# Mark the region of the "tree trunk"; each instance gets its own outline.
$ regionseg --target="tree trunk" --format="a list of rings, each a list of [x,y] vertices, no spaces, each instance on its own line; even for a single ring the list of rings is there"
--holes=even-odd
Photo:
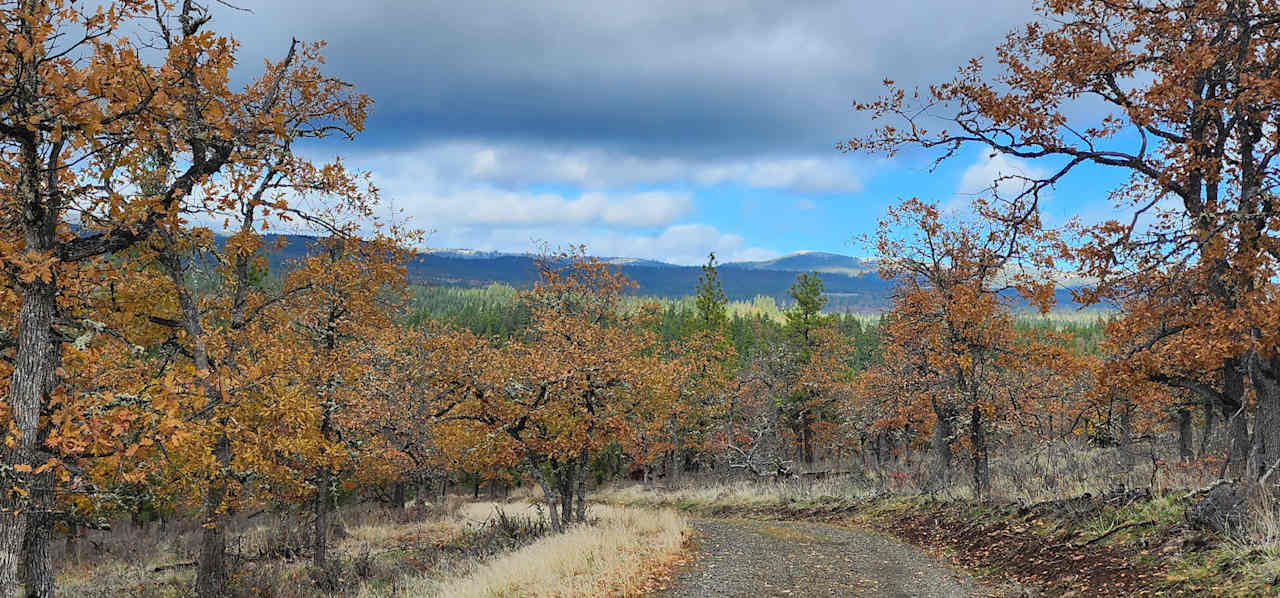
[[[321,466],[317,471],[317,492],[314,509],[313,568],[323,571],[327,569],[327,537],[329,516],[331,500],[330,486],[333,478],[327,468]]]
[[[933,404],[937,421],[932,439],[933,462],[926,488],[926,492],[935,492],[949,485],[950,479],[953,454],[951,444],[954,431],[952,421],[952,408],[935,400]]]
[[[972,474],[974,491],[979,501],[983,501],[989,494],[990,482],[988,452],[982,414],[979,405],[975,402],[971,408],[970,435],[972,455]]]
[[[1193,460],[1192,416],[1191,411],[1185,407],[1177,409],[1176,416],[1176,420],[1179,452],[1180,460],[1185,463]]]
[[[1247,471],[1250,442],[1248,426],[1248,418],[1246,410],[1242,408],[1233,412],[1227,407],[1223,412],[1228,422],[1229,436],[1228,440],[1229,446],[1226,467],[1226,473],[1231,479],[1243,480]]]
[[[52,324],[56,316],[56,279],[49,283],[37,281],[25,286],[18,316],[17,348],[9,385],[8,401],[11,423],[19,434],[12,447],[4,452],[4,464],[11,468],[18,465],[33,466],[37,446],[39,417],[48,393],[54,382],[59,363],[51,363],[56,342],[52,334]],[[11,597],[17,594],[19,564],[25,560],[22,553],[29,523],[25,498],[7,487],[0,489],[0,597]],[[16,487],[28,488],[32,481],[31,473],[14,472]],[[27,236],[28,247],[37,251],[47,244],[40,243],[35,232],[28,225]]]
[[[1217,407],[1213,401],[1206,398],[1203,405],[1204,411],[1204,417],[1201,435],[1201,441],[1198,453],[1198,458],[1205,458],[1208,454],[1210,441],[1212,436]]]
[[[414,498],[418,507],[423,507],[432,502],[433,490],[429,479],[423,478],[418,481],[415,485],[415,489]]]
[[[392,493],[392,503],[396,509],[404,510],[406,502],[406,484],[402,481],[398,481],[393,484]]]
[[[1121,401],[1119,419],[1118,440],[1121,462],[1126,471],[1131,471],[1135,465],[1135,457],[1132,445],[1132,404],[1127,398]]]
[[[1254,428],[1254,441],[1257,475],[1262,476],[1280,461],[1280,359],[1274,358],[1265,361],[1256,356],[1252,359],[1253,365],[1250,377],[1254,386],[1256,401]]]
[[[52,598],[54,590],[54,577],[49,546],[55,521],[53,513],[56,505],[54,496],[57,482],[53,470],[33,476],[33,484],[30,489],[30,512],[28,516],[28,525],[24,538],[24,588],[26,598]],[[48,346],[47,363],[51,369],[45,380],[44,398],[50,396],[59,384],[59,378],[56,372],[62,362],[62,346],[55,341]],[[48,430],[39,430],[36,446],[39,451],[45,448]],[[37,453],[37,460],[43,461],[49,453]]]
[[[526,456],[532,474],[544,493],[544,501],[548,509],[548,517],[553,531],[559,533],[564,531],[564,527],[557,509],[556,490],[547,478],[541,467],[541,459],[530,453]]]
[[[1248,466],[1248,458],[1250,450],[1250,441],[1248,427],[1248,412],[1245,406],[1244,379],[1238,359],[1225,359],[1224,366],[1223,394],[1237,406],[1233,407],[1224,403],[1222,407],[1229,426],[1227,472],[1232,479],[1241,480],[1245,478]]]
[[[573,508],[573,480],[571,472],[573,468],[572,459],[569,464],[562,464],[557,467],[555,460],[552,460],[552,474],[559,498],[561,518],[566,524],[572,522]]]
[[[226,595],[227,573],[225,563],[226,542],[225,537],[225,528],[226,516],[222,507],[228,491],[227,470],[230,466],[231,455],[229,438],[223,433],[217,441],[214,452],[220,468],[213,476],[206,494],[204,506],[204,523],[200,551],[197,564],[196,593],[199,598],[218,598]]]
[[[35,477],[35,484],[31,490],[31,510],[28,516],[28,525],[24,540],[24,585],[26,598],[52,598],[54,588],[54,581],[49,552],[49,546],[53,522],[53,486],[55,481],[51,472],[46,472]]]
[[[802,456],[804,464],[811,470],[815,462],[815,452],[813,438],[813,417],[809,410],[806,410],[802,418],[801,438],[802,448]]]
[[[728,393],[730,398],[728,412],[726,417],[724,435],[724,441],[727,446],[736,446],[737,444],[734,433],[734,422],[736,417],[737,405],[737,392]],[[725,457],[726,468],[730,473],[734,470],[729,466],[729,457]]]
[[[683,430],[679,423],[677,416],[674,413],[669,416],[669,424],[671,428],[672,450],[670,454],[670,464],[668,472],[668,486],[674,488],[680,484],[682,471],[682,465],[681,461],[683,442]]]
[[[581,522],[586,522],[586,505],[585,500],[587,481],[590,469],[589,456],[588,452],[584,450],[579,456],[578,465],[578,473],[576,483],[577,500],[576,511],[576,521]]]

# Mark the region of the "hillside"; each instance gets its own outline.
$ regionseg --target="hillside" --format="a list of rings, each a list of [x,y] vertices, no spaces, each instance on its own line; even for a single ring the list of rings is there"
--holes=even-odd
[[[800,272],[816,272],[823,281],[828,299],[827,311],[871,313],[887,310],[891,299],[892,284],[880,278],[872,260],[820,252],[801,252],[766,261],[724,263],[718,269],[725,293],[731,300],[748,301],[759,295],[769,296],[783,304],[791,302],[787,292]],[[518,287],[529,286],[537,276],[534,259],[528,255],[466,250],[434,250],[417,254],[408,265],[408,276],[412,283],[479,288],[496,282]],[[639,285],[632,293],[639,295],[673,298],[691,295],[701,274],[701,267],[676,265],[650,260],[610,257],[606,259]],[[270,258],[273,269],[304,255],[313,237],[298,235],[281,235],[287,241],[282,249]],[[1059,305],[1072,305],[1067,291],[1059,291]]]
[[[759,295],[770,296],[784,303],[788,301],[787,291],[799,272],[819,271],[829,297],[828,310],[833,311],[871,312],[884,310],[888,304],[892,285],[879,277],[865,261],[834,254],[802,253],[764,262],[727,263],[720,266],[720,278],[726,294],[733,300],[749,300]],[[454,286],[475,287],[498,283],[520,287],[530,285],[537,276],[532,256],[463,250],[436,250],[417,254],[408,265],[408,277],[414,283]],[[625,258],[605,258],[639,285],[633,294],[663,297],[681,297],[692,293],[701,274],[701,267],[674,265],[656,261]],[[274,270],[307,254],[307,246],[316,239],[303,235],[281,235],[286,241],[284,247],[269,259]]]
[[[877,266],[874,260],[858,258],[838,254],[823,252],[802,251],[770,260],[750,262],[736,262],[724,264],[723,269],[730,270],[765,270],[795,272],[813,272],[850,275],[855,276],[876,272]]]

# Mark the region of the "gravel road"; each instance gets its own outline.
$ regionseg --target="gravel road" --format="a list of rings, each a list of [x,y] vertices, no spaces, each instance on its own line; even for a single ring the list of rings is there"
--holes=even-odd
[[[819,523],[708,519],[693,521],[696,530],[693,562],[676,574],[663,598],[814,597],[909,598],[959,598],[986,595],[976,583],[917,550],[894,540],[869,532],[836,527]]]

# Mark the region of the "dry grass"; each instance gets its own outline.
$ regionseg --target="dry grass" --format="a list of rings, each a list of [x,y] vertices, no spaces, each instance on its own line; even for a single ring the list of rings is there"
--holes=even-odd
[[[1280,502],[1274,497],[1254,495],[1250,507],[1251,517],[1237,533],[1209,549],[1185,556],[1170,572],[1169,579],[1189,588],[1200,589],[1221,596],[1274,596],[1280,594]]]
[[[1165,491],[1206,487],[1217,477],[1220,460],[1180,463],[1174,448],[1158,441],[1143,441],[1124,451],[1115,447],[1097,447],[1078,440],[1028,444],[1015,448],[1009,448],[993,455],[990,462],[991,498],[996,503],[1030,504],[1086,494],[1099,495],[1119,489],[1150,489],[1153,495],[1161,495]],[[596,496],[604,502],[621,505],[670,507],[686,510],[746,509],[895,497],[916,497],[924,493],[929,476],[930,461],[927,450],[920,449],[878,467],[857,463],[831,463],[821,469],[850,472],[820,479],[806,477],[775,481],[726,481],[707,477],[677,488],[647,488],[636,483],[609,486]],[[959,452],[952,466],[952,483],[933,495],[942,500],[971,501],[976,497],[969,482],[970,461]]]
[[[1119,488],[1148,488],[1156,495],[1165,490],[1198,488],[1210,484],[1216,477],[1219,460],[1180,463],[1175,449],[1168,443],[1149,441],[1137,443],[1129,449],[1091,447],[1083,443],[1058,441],[1030,450],[1006,450],[994,457],[991,464],[993,497],[1016,502],[1033,503],[1089,493],[1096,495]],[[965,488],[958,492],[967,498],[969,494]]]
[[[864,499],[877,495],[874,489],[854,478],[839,477],[824,480],[771,483],[745,482],[715,483],[704,485],[693,485],[670,490],[655,490],[639,484],[614,485],[602,489],[594,495],[595,499],[606,503],[625,506],[673,508],[688,511],[714,511],[720,509],[758,508],[762,509],[789,504],[805,504],[835,500]]]
[[[374,504],[352,505],[338,510],[332,530],[331,556],[337,577],[342,578],[346,588],[338,594],[345,595],[361,586],[396,586],[401,579],[419,576],[424,570],[453,569],[452,560],[471,561],[525,542],[518,538],[497,538],[486,521],[501,505],[497,503],[475,503],[454,496],[440,504],[411,505],[403,511]],[[190,595],[201,530],[195,520],[135,527],[124,523],[112,531],[88,532],[74,552],[59,544],[55,556],[58,589],[61,595],[109,598],[125,596],[142,598],[177,597]],[[229,524],[228,563],[232,570],[233,595],[266,597],[310,596],[316,593],[309,555],[311,525],[305,515],[262,513],[236,516]]]
[[[428,575],[408,582],[397,592],[364,592],[361,598],[411,598],[433,596],[456,598],[577,597],[636,595],[646,590],[655,573],[665,567],[682,549],[689,531],[688,522],[672,510],[649,510],[609,506],[595,506],[590,512],[591,523],[571,528],[567,533],[547,537],[521,549],[478,566],[465,575],[450,580]]]

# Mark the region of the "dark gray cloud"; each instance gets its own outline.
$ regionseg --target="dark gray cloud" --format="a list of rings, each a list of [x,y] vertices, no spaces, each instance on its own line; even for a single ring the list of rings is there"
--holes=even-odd
[[[291,37],[328,40],[329,67],[374,97],[378,105],[362,146],[392,149],[456,140],[534,144],[561,150],[586,147],[638,156],[657,155],[695,158],[772,155],[828,154],[833,143],[853,132],[858,117],[849,111],[850,100],[875,96],[882,78],[926,82],[942,77],[970,56],[986,53],[1007,30],[1031,17],[1027,0],[732,2],[718,0],[638,2],[561,1],[543,2],[376,0],[365,3],[327,0],[270,0],[247,5],[253,14],[220,10],[217,22],[244,42],[242,64],[255,68],[263,57],[281,54]]]

